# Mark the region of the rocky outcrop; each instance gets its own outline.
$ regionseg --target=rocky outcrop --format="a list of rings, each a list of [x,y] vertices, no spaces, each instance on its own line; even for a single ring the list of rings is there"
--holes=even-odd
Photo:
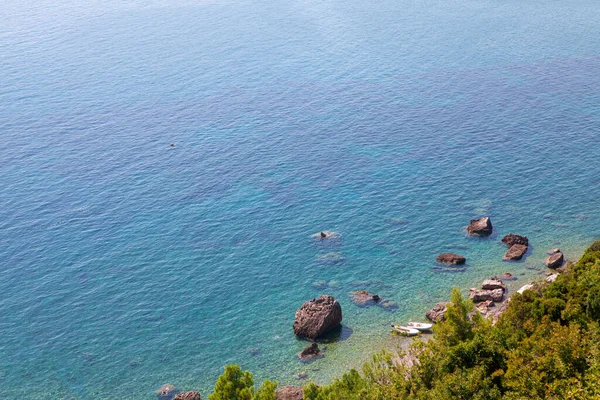
[[[369,293],[369,292],[362,290],[358,291],[353,291],[350,295],[351,300],[357,305],[361,307],[365,307],[376,304],[382,299],[378,295]]]
[[[447,264],[458,265],[465,264],[466,260],[466,258],[462,256],[450,253],[444,253],[439,255],[436,259],[436,261],[442,263]]]
[[[298,354],[298,357],[303,361],[308,361],[312,359],[322,357],[322,354],[323,355],[318,346],[317,343],[313,342],[312,344],[307,347]]]
[[[559,267],[562,266],[562,265],[564,261],[564,257],[563,253],[559,251],[559,252],[554,254],[547,258],[545,263],[548,268],[550,268],[554,269]]]
[[[303,390],[301,387],[293,386],[282,386],[275,394],[276,400],[303,400]]]
[[[322,295],[317,298],[304,303],[296,312],[293,327],[295,336],[304,337],[314,340],[336,327],[342,322],[342,311],[341,306],[338,301],[331,296],[326,295]]]
[[[506,291],[506,285],[500,280],[496,278],[493,278],[488,280],[484,280],[482,284],[482,289],[486,290],[490,290],[501,289],[502,291]]]
[[[504,237],[501,241],[506,244],[509,248],[516,244],[527,246],[528,246],[528,239],[527,237],[511,233],[507,234],[509,235],[504,236]]]
[[[503,260],[520,260],[527,251],[529,246],[520,244],[515,244],[510,247],[510,248],[505,254],[503,257]]]
[[[200,395],[199,392],[193,391],[189,391],[187,392],[183,392],[176,395],[173,399],[174,400],[202,400]]]
[[[485,290],[481,290],[473,288],[470,291],[469,298],[475,303],[483,302],[488,301],[498,302],[502,301],[504,293],[504,289]]]
[[[529,290],[535,288],[535,286],[532,282],[521,287],[517,292],[517,293],[521,294],[527,290]]]
[[[168,384],[166,384],[162,386],[156,391],[157,396],[159,400],[171,400],[173,399],[175,395],[179,393],[179,391],[174,385]]]
[[[427,311],[425,315],[427,319],[433,322],[444,321],[445,319],[445,314],[447,310],[447,307],[453,303],[449,302],[441,302],[436,304],[433,308]]]
[[[557,273],[553,274],[552,274],[546,277],[546,282],[551,283],[555,281],[558,278],[559,274]]]
[[[492,233],[493,229],[491,221],[489,217],[481,217],[483,218],[475,219],[470,221],[470,225],[467,228],[468,235],[487,236]]]

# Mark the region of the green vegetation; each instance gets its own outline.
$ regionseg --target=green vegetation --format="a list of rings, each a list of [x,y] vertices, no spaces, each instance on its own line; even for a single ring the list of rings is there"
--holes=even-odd
[[[209,395],[209,400],[275,400],[275,391],[278,383],[265,380],[262,386],[255,392],[253,376],[249,371],[242,371],[238,365],[227,365],[222,375],[217,380],[213,393]]]
[[[588,249],[578,263],[570,266],[551,284],[539,283],[533,289],[512,296],[508,309],[495,325],[473,312],[473,304],[463,298],[457,289],[453,290],[446,321],[435,326],[435,337],[427,342],[416,341],[406,354],[398,356],[385,352],[375,355],[372,361],[363,366],[362,374],[353,369],[329,385],[320,387],[312,383],[304,388],[304,398],[308,400],[427,399],[595,399],[600,397],[600,240]],[[252,399],[248,397],[222,397],[216,393],[224,388],[245,386],[252,393],[252,380],[239,371],[227,378],[228,365],[225,375],[220,378],[210,399]],[[267,381],[263,386],[270,395],[276,386]],[[267,400],[275,397],[260,397]],[[234,393],[229,389],[223,393]]]

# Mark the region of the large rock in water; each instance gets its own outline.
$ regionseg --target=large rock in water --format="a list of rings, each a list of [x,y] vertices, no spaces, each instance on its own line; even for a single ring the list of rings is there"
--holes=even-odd
[[[282,386],[275,394],[276,400],[303,400],[303,390],[301,387],[293,386]]]
[[[444,321],[445,319],[445,314],[447,310],[447,307],[453,303],[450,302],[441,302],[436,304],[433,308],[426,312],[426,318],[433,322]]]
[[[189,391],[187,392],[183,392],[176,395],[173,399],[174,400],[202,400],[200,395],[199,392],[193,391]]]
[[[503,257],[503,260],[520,260],[527,251],[529,246],[520,244],[515,244],[510,247],[510,248],[505,254]]]
[[[528,246],[528,239],[527,237],[511,233],[507,234],[509,235],[504,236],[504,237],[501,241],[506,244],[509,248],[516,244],[527,246]]]
[[[471,235],[486,236],[492,233],[493,229],[491,221],[489,217],[482,217],[482,218],[471,220],[470,224],[467,228],[467,232]]]
[[[322,295],[317,298],[304,303],[296,312],[295,317],[295,321],[293,325],[294,333],[296,336],[309,338],[314,340],[321,336],[330,330],[338,326],[342,320],[342,311],[341,306],[338,301],[331,296],[326,295]]]
[[[564,256],[562,252],[559,252],[552,255],[546,259],[546,266],[549,268],[556,268],[561,267],[564,261]]]
[[[466,260],[466,258],[462,256],[450,253],[444,253],[439,255],[436,259],[438,262],[446,264],[458,265],[465,264]]]

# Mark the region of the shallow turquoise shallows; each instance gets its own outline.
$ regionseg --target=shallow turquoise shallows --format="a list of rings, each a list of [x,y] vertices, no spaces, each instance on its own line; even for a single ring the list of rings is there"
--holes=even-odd
[[[453,286],[465,291],[491,276],[509,271],[519,279],[510,283],[512,290],[543,274],[546,249],[559,247],[574,260],[592,240],[600,237],[600,5],[597,0],[263,0],[7,0],[0,6],[0,399],[156,399],[155,390],[166,383],[207,396],[226,363],[238,363],[255,374],[255,380],[276,379],[281,384],[303,384],[298,372],[321,384],[366,361],[372,352],[406,343],[389,337],[389,324],[420,318],[436,302],[447,299]],[[343,330],[328,342],[324,359],[301,365],[296,353],[308,344],[292,336],[294,313],[301,303],[325,292],[336,297],[344,309]],[[502,262],[501,236],[511,232],[527,235],[532,245],[526,259],[515,263]],[[397,303],[397,309],[359,308],[349,300],[350,291],[365,289]],[[470,219],[490,214],[496,230],[488,239],[467,238],[464,228]],[[467,256],[466,269],[450,271],[436,269],[435,257],[445,251]],[[310,236],[323,230],[337,231],[339,239],[320,241]]]

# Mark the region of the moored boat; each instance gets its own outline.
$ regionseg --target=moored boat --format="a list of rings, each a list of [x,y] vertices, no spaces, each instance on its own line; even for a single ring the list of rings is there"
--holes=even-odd
[[[395,333],[406,336],[414,336],[420,334],[419,330],[416,329],[408,326],[392,325],[392,329]]]
[[[418,330],[422,332],[423,331],[430,331],[432,328],[433,324],[429,323],[409,322],[407,326]]]

